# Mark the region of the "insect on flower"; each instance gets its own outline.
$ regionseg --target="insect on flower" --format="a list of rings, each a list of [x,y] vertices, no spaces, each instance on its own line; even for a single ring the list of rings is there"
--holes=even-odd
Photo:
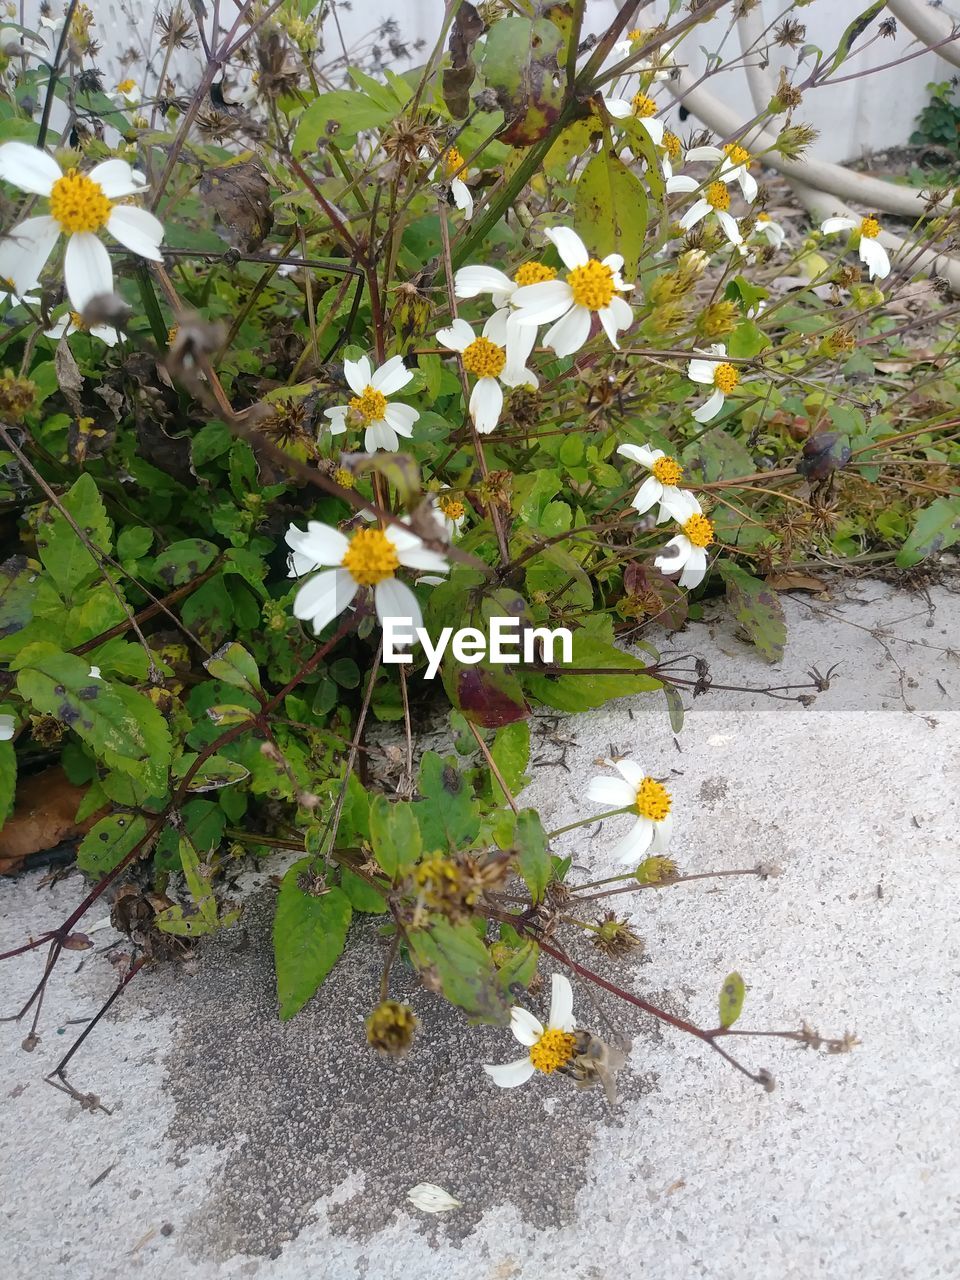
[[[540,282],[517,289],[512,298],[520,324],[537,326],[554,321],[542,340],[560,356],[568,356],[579,350],[589,339],[594,315],[598,319],[614,348],[619,349],[617,334],[633,322],[632,308],[619,294],[633,290],[633,285],[624,282],[621,275],[624,259],[620,254],[610,254],[601,261],[592,258],[580,237],[571,228],[547,228],[544,234],[556,247],[568,271],[566,278]]]
[[[145,189],[145,177],[119,158],[107,159],[85,174],[73,169],[64,174],[58,163],[43,150],[13,140],[0,146],[0,177],[25,192],[49,198],[49,214],[24,219],[0,243],[0,278],[13,280],[17,294],[28,292],[43,270],[61,234],[67,237],[63,276],[72,307],[79,313],[94,296],[113,293],[113,271],[109,255],[98,234],[104,230],[131,252],[150,261],[163,261],[159,248],[163,235],[163,225],[147,210],[118,202]]]
[[[87,333],[98,338],[109,346],[115,346],[119,340],[119,334],[115,328],[105,325],[95,325],[87,326],[78,312],[71,311],[66,313],[57,320],[52,327],[44,331],[45,336],[57,340],[79,332]]]
[[[569,980],[561,974],[553,974],[551,982],[551,1003],[546,1027],[528,1010],[515,1005],[511,1010],[510,1028],[515,1038],[528,1049],[527,1056],[506,1064],[484,1064],[484,1070],[498,1086],[506,1088],[516,1087],[526,1082],[538,1071],[548,1075],[570,1063],[576,1052],[575,1023],[572,1010],[573,994]]]

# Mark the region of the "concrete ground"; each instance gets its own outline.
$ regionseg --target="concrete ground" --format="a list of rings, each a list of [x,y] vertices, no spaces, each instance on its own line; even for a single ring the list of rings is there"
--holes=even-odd
[[[290,1025],[275,1020],[267,867],[256,878],[244,924],[206,947],[193,971],[170,967],[139,975],[74,1063],[73,1082],[100,1095],[113,1114],[85,1111],[42,1079],[114,984],[106,930],[95,933],[99,949],[71,956],[52,981],[35,1051],[22,1052],[23,1026],[1,1025],[0,1263],[9,1278],[257,1277],[261,1280],[535,1280],[561,1272],[578,1280],[799,1280],[810,1276],[910,1280],[960,1276],[960,1111],[956,1075],[960,1042],[957,827],[960,708],[960,594],[938,587],[926,598],[868,583],[786,601],[790,637],[784,662],[771,670],[722,623],[691,628],[682,646],[711,654],[715,681],[741,685],[780,683],[841,663],[833,687],[808,709],[747,693],[715,692],[690,703],[686,726],[676,742],[656,695],[569,720],[539,719],[534,781],[525,796],[553,827],[583,815],[586,780],[612,748],[635,755],[653,775],[673,775],[677,858],[686,872],[776,862],[779,878],[706,881],[618,899],[647,943],[645,957],[616,971],[636,991],[710,1025],[722,977],[739,968],[749,985],[742,1026],[797,1027],[804,1018],[827,1035],[856,1031],[863,1045],[847,1056],[819,1056],[776,1041],[741,1041],[744,1060],[774,1073],[778,1090],[766,1095],[694,1041],[605,1003],[604,1010],[635,1042],[615,1110],[556,1076],[500,1092],[479,1066],[516,1055],[508,1032],[473,1027],[422,989],[407,992],[422,1022],[416,1049],[404,1063],[382,1062],[364,1048],[362,1018],[374,1001],[381,950],[372,924],[358,925],[335,981]],[[61,918],[83,890],[77,877],[43,889],[37,872],[0,885],[2,947]],[[614,826],[563,844],[589,879],[609,872]],[[3,965],[3,1012],[13,1011],[42,970],[40,954]],[[405,1194],[416,1182],[440,1183],[463,1207],[439,1218],[412,1209]],[[575,988],[584,1023],[597,1020],[581,983]]]

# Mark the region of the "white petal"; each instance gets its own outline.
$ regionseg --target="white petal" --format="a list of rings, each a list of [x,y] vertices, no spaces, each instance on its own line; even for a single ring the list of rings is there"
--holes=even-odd
[[[526,370],[526,366],[535,345],[537,337],[537,327],[533,325],[520,325],[515,314],[504,309],[495,313],[490,319],[484,329],[484,334],[506,349],[506,367],[503,379],[510,385],[524,385],[507,379],[512,378],[514,370]],[[507,315],[502,339],[495,338],[493,321],[500,315]],[[534,377],[532,385],[539,385]]]
[[[471,325],[464,320],[458,318],[453,321],[449,327],[439,329],[436,334],[437,340],[443,345],[454,351],[462,352],[475,341],[475,334]]]
[[[145,259],[162,262],[162,255],[158,249],[164,234],[163,227],[159,220],[146,210],[124,205],[117,205],[112,209],[106,225],[107,231],[127,249]]]
[[[448,571],[448,565],[445,557],[440,553],[427,548],[420,537],[408,529],[392,523],[384,529],[384,535],[394,544],[400,564],[413,569],[433,571],[444,573]]]
[[[503,306],[494,311],[488,318],[483,327],[482,334],[501,347],[506,346],[507,334],[507,325],[513,314],[509,306]],[[535,333],[530,335],[531,342],[535,341]],[[438,338],[440,333],[445,331],[438,331]]]
[[[52,327],[44,331],[44,335],[49,338],[57,340],[74,331],[69,313],[58,319]]]
[[[451,183],[451,192],[455,206],[463,212],[466,220],[471,220],[474,210],[474,203],[472,194],[468,186],[460,178],[454,178]]]
[[[652,466],[654,462],[665,455],[663,450],[653,449],[649,446],[638,446],[630,444],[625,444],[618,447],[617,453],[648,468]]]
[[[67,292],[73,308],[80,313],[94,296],[113,293],[113,273],[108,251],[95,234],[87,232],[72,234],[68,239],[64,262],[64,276]]]
[[[573,1031],[575,1024],[573,1013],[573,994],[571,984],[565,975],[554,973],[552,977],[551,990],[551,1000],[548,1021],[549,1027],[565,1031]]]
[[[679,534],[669,540],[665,545],[661,553],[654,558],[654,566],[663,573],[668,575],[681,569],[685,561],[690,544],[685,535]]]
[[[543,339],[545,345],[553,349],[558,356],[567,356],[579,350],[589,338],[591,326],[591,312],[579,305],[575,305],[548,330]]]
[[[389,403],[386,408],[384,415],[384,421],[397,435],[409,438],[412,433],[413,425],[419,418],[419,412],[410,406],[403,404]]]
[[[338,435],[343,433],[347,430],[346,421],[345,421],[348,410],[348,406],[336,406],[332,408],[324,410],[324,416],[330,420],[328,429],[331,435]]]
[[[633,115],[633,106],[630,100],[615,98],[603,98],[603,105],[609,115],[616,119],[621,119],[629,117]]]
[[[48,215],[25,220],[13,228],[8,237],[0,241],[0,278],[12,281],[17,294],[22,296],[34,287],[61,233],[60,227],[56,220]]]
[[[311,621],[316,634],[320,633],[331,621],[347,608],[359,589],[359,585],[345,568],[327,570],[312,577],[297,592],[293,604],[293,613],[298,619]]]
[[[49,196],[55,182],[63,176],[60,167],[54,159],[38,148],[19,141],[11,141],[0,146],[0,177],[25,192],[45,196]]]
[[[660,496],[661,510],[657,523],[661,523],[668,517],[683,523],[694,513],[690,510],[687,498],[681,490],[675,486],[662,486],[662,492]]]
[[[654,836],[654,824],[650,819],[643,817],[638,817],[632,829],[612,850],[612,856],[625,865],[638,862],[647,853]]]
[[[498,423],[503,404],[503,393],[497,379],[486,377],[478,380],[470,396],[469,411],[477,431],[481,434],[488,434],[493,431]]]
[[[370,385],[386,397],[396,393],[410,382],[413,377],[413,373],[407,369],[401,356],[397,355],[388,360],[377,370],[373,374],[370,380]]]
[[[662,145],[664,131],[664,122],[655,117],[646,117],[639,120],[640,124],[648,134],[656,146]]]
[[[459,298],[472,298],[482,293],[501,293],[512,294],[515,287],[514,282],[502,272],[495,268],[482,265],[464,267],[457,271],[454,278],[455,295]]]
[[[554,320],[563,315],[573,304],[573,290],[566,281],[557,279],[520,287],[513,293],[512,304],[519,312],[517,319],[520,324],[544,324]]]
[[[94,325],[89,329],[89,333],[93,336],[99,339],[109,346],[115,346],[119,340],[119,333],[115,328],[103,325]]]
[[[601,325],[614,348],[619,349],[619,344],[617,338],[620,329],[625,328],[632,320],[632,311],[628,304],[624,303],[622,299],[613,298],[608,306],[600,309],[597,313]],[[621,323],[624,314],[613,306],[615,302],[627,308],[627,325]]]
[[[572,228],[563,227],[547,228],[544,234],[556,247],[566,267],[570,269],[585,265],[589,259],[589,254],[583,242],[579,236]]]
[[[0,741],[9,740],[13,738],[16,724],[15,718],[11,715],[3,713],[0,717]]]
[[[689,193],[696,191],[699,187],[700,183],[692,177],[686,175],[678,174],[670,177],[666,184],[666,190],[667,194]]]
[[[716,362],[695,358],[688,363],[687,376],[694,382],[707,385],[713,385],[716,366]]]
[[[867,265],[871,279],[876,278],[884,278],[890,273],[890,262],[886,251],[876,238],[862,236],[859,251],[860,258]]]
[[[416,597],[410,588],[391,576],[377,584],[374,590],[374,597],[377,616],[382,625],[385,618],[404,620],[414,630],[423,624],[422,612]]]
[[[385,420],[369,424],[365,430],[364,443],[365,450],[369,453],[382,449],[388,452],[396,452],[399,448],[399,441],[396,431]]]
[[[510,1063],[493,1065],[484,1063],[483,1069],[499,1087],[508,1088],[519,1086],[526,1082],[534,1074],[535,1070],[531,1060],[527,1057]]]
[[[111,158],[100,163],[90,170],[87,176],[99,184],[104,195],[111,199],[116,199],[135,194],[145,189],[142,174],[137,174],[126,161],[118,158]]]
[[[646,775],[641,766],[635,761],[628,758],[617,760],[614,766],[632,790],[634,800],[636,791]]]
[[[350,389],[357,395],[361,395],[367,386],[371,385],[372,370],[369,359],[365,355],[356,361],[344,360],[344,375]]]
[[[621,778],[606,775],[593,778],[589,782],[586,795],[588,800],[614,808],[620,808],[633,804],[636,798],[636,790]]]
[[[669,812],[665,818],[654,823],[654,835],[651,847],[653,852],[663,852],[668,849],[674,826],[674,816]]]
[[[726,159],[725,151],[715,146],[707,145],[693,148],[685,152],[685,160],[689,162],[700,162],[719,163]]]
[[[543,1036],[544,1028],[541,1022],[529,1011],[519,1006],[514,1006],[511,1010],[510,1028],[515,1038],[526,1047],[531,1047]]]
[[[711,420],[721,411],[724,401],[723,393],[716,389],[707,400],[691,414],[697,422],[704,423]]]
[[[608,309],[613,315],[618,331],[628,328],[633,323],[633,308],[622,298],[614,296],[608,305]]]
[[[631,505],[641,514],[645,513],[660,500],[664,490],[664,486],[655,476],[651,475],[643,483],[632,501]]]
[[[679,224],[682,230],[687,230],[694,226],[711,212],[712,206],[704,199],[700,199],[694,203],[681,219]]]
[[[739,177],[739,183],[744,199],[751,203],[756,199],[758,192],[758,185],[756,181],[745,166],[741,166]]]
[[[716,216],[727,238],[731,244],[738,245],[742,243],[742,236],[737,222],[727,211],[717,209]]]
[[[858,225],[856,221],[850,218],[844,217],[831,217],[822,222],[820,228],[821,232],[825,234],[832,234],[844,231],[851,231]]]
[[[304,534],[293,525],[288,529],[285,540],[292,549],[308,555],[319,565],[340,565],[349,547],[349,540],[345,535],[335,528],[316,521],[310,521]]]
[[[439,1213],[446,1212],[461,1206],[462,1202],[452,1196],[442,1188],[434,1184],[422,1183],[414,1187],[408,1192],[407,1199],[417,1208],[424,1212],[431,1213]]]
[[[690,589],[697,586],[703,579],[706,572],[707,558],[706,549],[698,547],[692,547],[690,554],[687,559],[679,580],[679,586]]]

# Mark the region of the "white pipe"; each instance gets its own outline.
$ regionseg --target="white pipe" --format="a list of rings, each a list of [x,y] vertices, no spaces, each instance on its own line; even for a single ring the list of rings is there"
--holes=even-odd
[[[955,42],[942,44],[957,33],[956,24],[941,10],[932,8],[921,0],[887,0],[887,8],[919,41],[929,46],[940,45],[934,52],[954,66],[960,67],[960,45]]]

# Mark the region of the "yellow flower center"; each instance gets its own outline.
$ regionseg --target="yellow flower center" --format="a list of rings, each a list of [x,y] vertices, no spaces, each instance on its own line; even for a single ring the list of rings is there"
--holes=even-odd
[[[683,525],[684,533],[693,546],[700,548],[704,548],[710,545],[714,538],[714,530],[711,521],[699,513],[694,513]]]
[[[344,488],[353,489],[356,483],[353,473],[342,467],[338,467],[333,473],[333,479]]]
[[[480,337],[475,339],[461,354],[464,368],[478,378],[497,377],[502,371],[506,362],[505,350],[485,337]]]
[[[735,143],[725,144],[723,149],[728,159],[733,166],[737,167],[749,165],[751,159],[751,155],[747,150]]]
[[[136,81],[130,78],[120,82],[117,86],[117,90],[120,94],[127,95],[134,91],[136,87]]]
[[[861,237],[872,238],[876,238],[879,234],[881,229],[879,221],[876,217],[871,216],[863,219],[861,223],[860,231]]]
[[[730,364],[725,361],[715,366],[713,378],[715,388],[725,395],[730,394],[739,382],[739,376],[736,369]]]
[[[572,270],[567,277],[567,282],[572,289],[575,304],[595,312],[608,305],[615,293],[612,268],[592,258],[587,263]]]
[[[677,461],[668,457],[661,457],[654,462],[650,469],[654,477],[662,484],[666,486],[676,486],[683,477],[683,468]]]
[[[514,281],[518,286],[523,287],[538,283],[550,281],[556,278],[557,273],[554,268],[531,261],[520,266],[514,274]]]
[[[640,92],[635,95],[632,100],[632,104],[634,115],[639,118],[649,118],[656,114],[657,108],[653,99],[647,94]]]
[[[730,195],[725,184],[719,180],[710,183],[705,192],[705,198],[714,210],[725,211],[729,209],[730,201]]]
[[[670,812],[671,806],[671,799],[669,794],[663,786],[650,776],[645,776],[637,788],[635,804],[636,811],[641,816],[656,822],[662,822]]]
[[[368,384],[360,395],[349,400],[349,408],[357,413],[361,418],[364,425],[383,419],[387,405],[386,397],[382,393]]]
[[[644,37],[645,33],[643,29],[632,29],[627,34],[627,38],[633,43],[641,41]]]
[[[682,153],[682,146],[680,138],[672,132],[668,130],[663,133],[662,145],[671,161],[675,163],[680,160]]]
[[[173,325],[168,328],[167,335],[167,343],[168,347],[173,345],[177,337],[179,330],[179,325]]]
[[[464,157],[456,147],[450,147],[443,155],[443,166],[446,177],[450,179],[457,177],[465,180],[467,173],[464,164]]]
[[[99,231],[107,223],[114,203],[104,195],[100,184],[72,169],[54,183],[50,195],[50,213],[67,234]]]
[[[465,507],[462,502],[448,495],[440,495],[437,500],[438,506],[444,516],[453,521],[461,520],[465,514]]]
[[[69,314],[70,322],[75,330],[83,332],[87,327],[83,320],[82,315],[78,312],[72,310]]]
[[[399,566],[399,562],[395,546],[381,529],[362,529],[354,534],[341,564],[361,586],[373,586],[394,575]]]
[[[549,1027],[529,1050],[530,1059],[535,1069],[545,1074],[550,1074],[567,1063],[574,1055],[576,1039],[573,1033]]]

